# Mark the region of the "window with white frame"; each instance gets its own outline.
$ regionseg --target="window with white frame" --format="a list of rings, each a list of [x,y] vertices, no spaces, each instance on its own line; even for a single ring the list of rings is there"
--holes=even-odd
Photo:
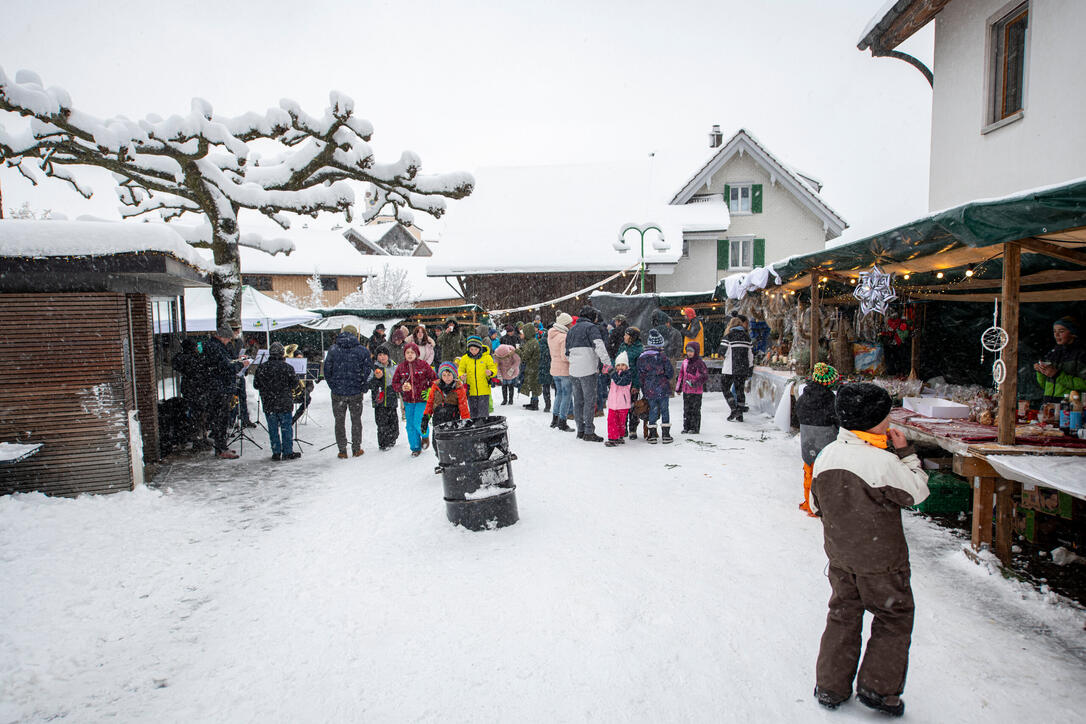
[[[753,237],[745,238],[730,238],[729,270],[748,269],[752,268],[753,250]]]
[[[751,213],[751,184],[744,184],[734,185],[729,185],[729,211],[732,213]]]
[[[1028,28],[1029,2],[1016,6],[991,24],[990,49],[990,86],[989,124],[997,123],[1023,110],[1028,48]]]

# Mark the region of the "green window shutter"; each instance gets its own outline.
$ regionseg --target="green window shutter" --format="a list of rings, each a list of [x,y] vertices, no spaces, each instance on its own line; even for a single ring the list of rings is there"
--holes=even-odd
[[[765,239],[761,238],[755,238],[753,241],[753,267],[765,267]]]
[[[729,259],[730,243],[728,239],[717,240],[717,270],[727,270],[729,267]]]
[[[730,207],[730,185],[725,183],[724,187],[725,205]]]
[[[762,213],[763,209],[763,186],[760,184],[753,184],[751,192],[751,209],[752,213]]]

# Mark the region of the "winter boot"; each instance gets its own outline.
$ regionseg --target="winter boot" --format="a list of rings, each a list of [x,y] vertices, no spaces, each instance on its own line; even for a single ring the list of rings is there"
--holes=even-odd
[[[606,447],[614,447],[618,445],[621,441],[619,440],[607,439],[605,443],[604,443]]]
[[[555,426],[557,430],[564,431],[573,431],[573,428],[569,427],[567,420],[559,418],[557,425]]]
[[[651,444],[656,444],[658,441],[657,427],[654,425],[648,427],[648,432],[646,438],[647,442]]]
[[[739,422],[743,422],[744,420],[742,411],[741,411],[737,413],[738,414],[734,417],[734,421]]]
[[[729,415],[727,418],[727,421],[734,421],[737,415],[742,414],[737,406],[733,406]]]
[[[629,439],[634,440],[638,439],[637,438],[637,432],[636,425],[628,432]]]
[[[670,433],[670,424],[663,424],[661,427],[661,441],[665,444],[675,442]]]
[[[531,410],[535,411],[539,410],[538,399],[537,397],[533,397],[529,403],[523,405],[522,407],[527,410]]]
[[[850,697],[842,696],[816,686],[814,690],[814,695],[820,705],[828,709],[832,710],[836,709]]]
[[[868,707],[894,717],[901,717],[904,713],[905,705],[899,696],[883,696],[857,686],[857,697],[861,703]]]
[[[557,415],[552,415],[552,421],[550,425],[550,428],[557,428],[558,426],[559,420]]]

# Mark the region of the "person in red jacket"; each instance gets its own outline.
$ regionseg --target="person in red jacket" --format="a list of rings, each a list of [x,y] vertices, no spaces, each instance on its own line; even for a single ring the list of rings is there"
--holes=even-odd
[[[433,420],[434,425],[471,417],[466,386],[457,377],[457,368],[450,362],[442,362],[439,367],[438,379],[430,386],[421,425],[421,435],[426,438],[428,434],[429,422]],[[434,445],[436,454],[436,439]]]
[[[393,375],[392,386],[401,396],[404,403],[407,434],[412,456],[417,457],[423,448],[428,447],[429,439],[427,434],[422,434],[422,421],[425,405],[425,394],[430,385],[437,379],[432,367],[419,358],[419,348],[412,342],[407,342],[403,347],[404,361],[398,364]]]

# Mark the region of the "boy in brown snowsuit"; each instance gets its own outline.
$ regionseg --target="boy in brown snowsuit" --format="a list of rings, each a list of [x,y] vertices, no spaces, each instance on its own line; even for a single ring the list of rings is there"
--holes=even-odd
[[[904,714],[904,703],[900,697],[904,688],[915,606],[910,586],[909,554],[901,522],[901,508],[917,504],[928,497],[927,477],[915,452],[899,430],[889,430],[890,395],[870,382],[843,386],[837,394],[836,413],[841,427],[836,440],[824,448],[814,463],[810,508],[823,519],[824,545],[829,561],[828,575],[832,591],[826,625],[817,659],[815,696],[821,705],[833,710],[850,697],[854,678],[858,699],[867,706],[893,716]],[[863,616],[865,609],[874,615],[862,665],[856,675],[860,657]]]

